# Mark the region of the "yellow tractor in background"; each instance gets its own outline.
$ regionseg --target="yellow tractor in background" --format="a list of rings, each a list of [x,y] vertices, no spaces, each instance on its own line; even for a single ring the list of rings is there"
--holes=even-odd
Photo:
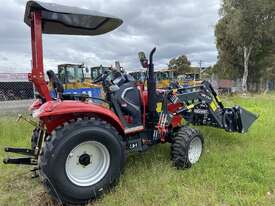
[[[108,67],[100,65],[101,66],[91,67],[90,70],[90,81],[93,82],[96,78],[104,73],[104,71],[108,71],[111,67]],[[98,87],[101,87],[101,84],[98,84]]]
[[[64,89],[77,89],[81,88],[92,87],[90,78],[85,78],[85,73],[83,72],[87,72],[87,68],[83,65],[85,64],[60,64],[62,65],[58,65],[58,77],[62,83],[64,87]]]
[[[176,78],[180,85],[185,86],[194,86],[202,83],[202,81],[200,77],[200,74],[198,73],[186,73],[182,75],[178,75],[177,78]]]
[[[139,71],[133,72],[129,72],[129,73],[135,80],[140,82],[144,82],[144,81],[146,78],[146,72],[141,70]]]
[[[88,67],[85,67],[84,64],[60,64],[62,65],[58,65],[58,77],[62,83],[64,87],[64,93],[67,94],[86,94],[90,96],[91,97],[100,97],[101,95],[101,90],[99,86],[91,83],[92,82],[91,77],[88,76],[89,71]]]
[[[176,79],[175,74],[173,70],[163,69],[159,70],[154,72],[156,80],[156,87],[159,89],[169,88],[168,87],[170,83],[170,82]],[[135,72],[129,72],[129,74],[133,76],[137,81],[139,81],[143,82],[146,78],[147,75],[145,71],[139,71]]]
[[[155,72],[157,84],[157,88],[163,89],[168,88],[170,83],[172,83],[170,82],[176,79],[174,70],[165,69],[161,69],[157,71],[155,71]]]

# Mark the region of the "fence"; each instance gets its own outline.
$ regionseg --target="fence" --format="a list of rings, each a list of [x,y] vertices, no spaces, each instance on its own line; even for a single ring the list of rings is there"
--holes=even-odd
[[[0,83],[0,115],[15,113],[26,112],[28,107],[31,103],[33,100],[35,96],[35,90],[32,83],[31,82],[23,81],[3,81],[1,82]],[[68,89],[64,90],[65,95],[66,94],[83,94],[83,93],[88,95],[91,97],[100,97],[101,93],[100,89],[98,88],[81,88],[79,89]],[[52,98],[56,96],[56,93],[52,91],[51,94]]]
[[[34,90],[33,85],[31,82],[23,81],[13,81],[9,82],[7,81],[5,82],[0,82],[0,112],[1,114],[5,114],[16,113],[26,111],[26,110],[34,98]]]
[[[232,80],[220,79],[215,75],[213,75],[207,80],[211,82],[211,83],[214,88],[221,93],[241,93],[242,91],[242,79]],[[257,93],[261,93],[275,90],[275,80],[268,80],[260,79],[256,82],[254,81],[250,81],[248,78],[247,84],[247,88],[249,92]]]
[[[0,82],[0,101],[20,100],[33,99],[34,97],[34,91],[33,86],[31,82]]]

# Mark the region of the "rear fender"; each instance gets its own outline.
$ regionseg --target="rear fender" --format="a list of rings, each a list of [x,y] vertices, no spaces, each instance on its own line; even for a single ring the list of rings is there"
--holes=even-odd
[[[68,121],[79,118],[86,117],[98,117],[110,123],[114,127],[115,127],[120,134],[124,136],[124,127],[120,120],[114,112],[102,106],[96,104],[80,102],[81,101],[50,101],[45,103],[39,108],[39,112],[37,112],[37,115],[46,127],[48,132],[51,133],[54,129]]]

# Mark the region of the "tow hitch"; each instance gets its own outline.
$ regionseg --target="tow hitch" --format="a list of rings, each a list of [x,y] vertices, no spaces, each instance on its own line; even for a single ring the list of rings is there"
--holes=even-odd
[[[27,148],[8,147],[5,147],[4,150],[5,152],[10,153],[14,153],[26,156],[28,157],[9,158],[9,157],[4,159],[3,162],[5,164],[14,164],[33,165],[37,165],[37,160],[35,157],[35,151],[31,149]],[[33,126],[37,126],[37,123],[24,117],[23,116],[22,114],[18,114],[18,117],[16,121],[18,122],[21,120],[23,120],[27,122]]]

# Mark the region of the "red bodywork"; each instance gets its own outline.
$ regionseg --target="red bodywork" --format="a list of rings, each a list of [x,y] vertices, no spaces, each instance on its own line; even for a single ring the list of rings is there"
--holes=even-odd
[[[49,88],[48,90],[47,84],[44,78],[43,59],[42,35],[42,30],[41,13],[40,11],[35,11],[31,13],[32,22],[31,20],[31,31],[32,51],[32,73],[28,76],[30,81],[34,82],[35,87],[41,96],[42,95],[45,99],[47,101],[51,101],[52,99],[50,95]]]
[[[116,114],[109,109],[99,105],[95,104],[78,101],[66,101],[50,101],[45,103],[41,106],[37,112],[37,116],[42,120],[50,134],[56,127],[65,123],[72,119],[76,119],[82,117],[99,117],[113,125],[118,131],[120,134],[124,134],[124,127],[119,119]]]
[[[43,105],[41,101],[35,101],[30,108],[33,112],[34,116],[39,117],[42,122],[41,123],[46,127],[48,132],[50,133],[57,127],[61,125],[70,120],[82,117],[100,117],[114,126],[120,134],[124,134],[124,130],[125,128],[116,114],[112,111],[102,106],[96,104],[88,103],[77,101],[52,101],[48,87],[46,82],[44,78],[43,61],[42,34],[42,28],[41,11],[33,11],[31,14],[32,21],[31,22],[31,29],[32,51],[32,72],[29,76],[29,80],[33,82],[36,88],[40,95],[44,98],[46,102]],[[141,99],[144,111],[143,114],[143,123],[145,127],[145,122],[147,103],[148,99],[147,95],[147,91],[144,91],[144,85],[139,85],[140,93],[142,98]],[[177,116],[175,116],[172,122],[173,127],[179,124],[182,119]],[[171,113],[175,105],[170,108]]]

